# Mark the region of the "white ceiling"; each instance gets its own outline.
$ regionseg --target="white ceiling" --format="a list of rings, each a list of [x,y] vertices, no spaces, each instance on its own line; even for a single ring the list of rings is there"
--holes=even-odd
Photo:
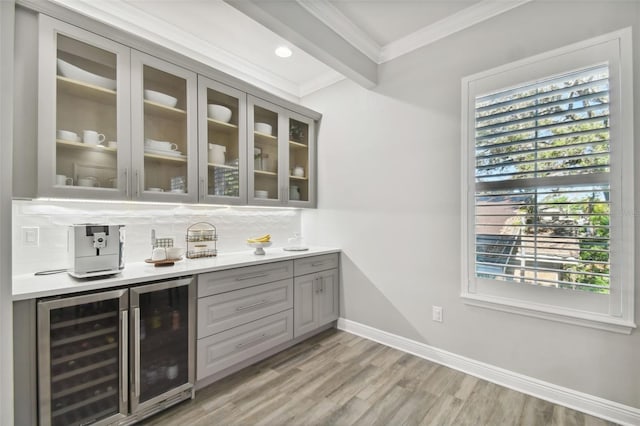
[[[378,64],[382,63],[529,1],[525,0],[496,1],[490,0],[102,0],[49,0],[106,23],[159,43],[276,94],[295,101],[306,94],[346,77],[370,88],[376,84]],[[293,48],[293,56],[286,59],[276,57],[273,52],[276,47],[283,44]]]

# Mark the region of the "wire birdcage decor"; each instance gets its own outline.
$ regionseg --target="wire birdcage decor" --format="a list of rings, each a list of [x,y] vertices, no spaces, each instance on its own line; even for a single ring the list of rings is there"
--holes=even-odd
[[[192,225],[187,228],[186,242],[187,244],[186,257],[191,259],[195,258],[212,257],[217,255],[217,244],[218,236],[215,226],[207,222],[199,222]]]

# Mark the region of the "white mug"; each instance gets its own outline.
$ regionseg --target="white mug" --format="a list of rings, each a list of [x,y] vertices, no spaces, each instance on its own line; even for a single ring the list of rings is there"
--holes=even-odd
[[[97,178],[89,176],[89,177],[80,178],[79,177],[77,182],[78,186],[89,187],[99,186]]]
[[[96,145],[105,141],[105,135],[92,130],[83,130],[83,142],[87,144]]]
[[[73,185],[73,180],[71,177],[67,177],[66,175],[57,174],[56,177],[56,185]]]

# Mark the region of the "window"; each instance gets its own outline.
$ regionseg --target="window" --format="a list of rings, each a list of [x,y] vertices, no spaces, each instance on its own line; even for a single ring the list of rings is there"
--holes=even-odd
[[[464,156],[463,245],[465,252],[462,295],[469,303],[628,333],[633,327],[633,171],[632,98],[629,31],[625,30],[472,76],[463,79],[463,150]]]

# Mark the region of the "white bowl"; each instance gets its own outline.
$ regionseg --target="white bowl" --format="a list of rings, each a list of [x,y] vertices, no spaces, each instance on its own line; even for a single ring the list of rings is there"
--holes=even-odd
[[[264,190],[255,190],[255,198],[260,198],[264,199],[268,198],[268,191]]]
[[[213,104],[208,104],[207,108],[208,110],[208,117],[222,122],[228,123],[231,119],[232,113],[231,109],[221,105]]]
[[[177,144],[171,142],[165,141],[160,141],[147,138],[144,143],[146,148],[155,150],[168,151],[173,151],[177,150]]]
[[[254,130],[258,132],[270,135],[272,134],[272,126],[269,124],[260,122],[256,122],[254,125]]]
[[[60,59],[57,59],[57,65],[58,71],[62,76],[81,81],[111,90],[116,90],[116,80],[109,79],[89,72],[76,66],[64,61]]]
[[[171,107],[175,107],[177,104],[177,98],[171,96],[163,93],[151,90],[144,90],[144,98],[147,100],[163,105]]]
[[[80,141],[80,137],[74,132],[69,131],[65,130],[57,130],[56,135],[58,140],[59,139],[69,141],[78,142]]]
[[[166,254],[168,259],[178,259],[182,257],[185,251],[185,249],[181,247],[169,247],[167,248],[166,249]]]

